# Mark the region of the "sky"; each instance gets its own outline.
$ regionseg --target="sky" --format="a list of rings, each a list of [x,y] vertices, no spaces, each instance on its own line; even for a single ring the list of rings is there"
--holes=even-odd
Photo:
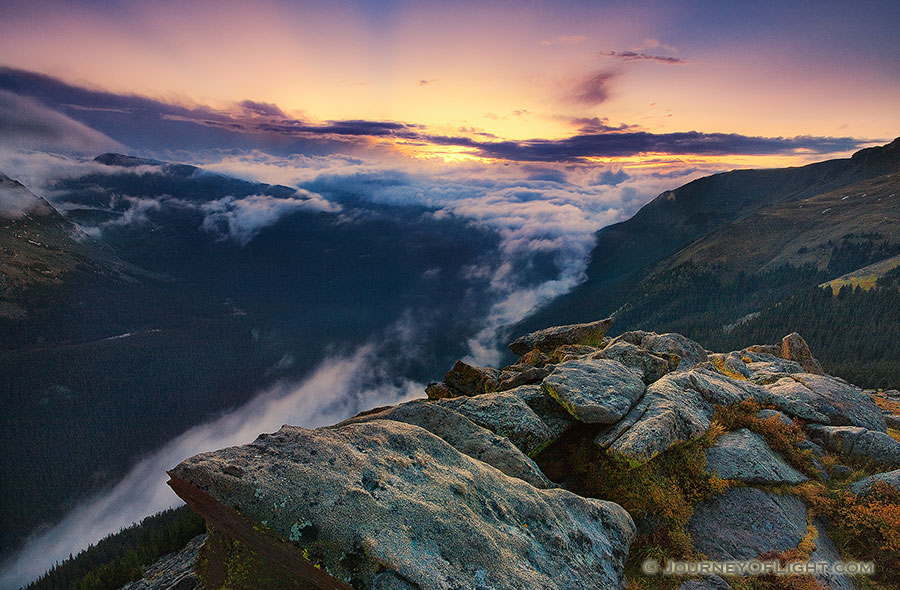
[[[188,121],[210,135],[237,131],[291,153],[353,152],[428,161],[533,162],[573,165],[619,163],[627,168],[696,165],[725,169],[799,164],[892,140],[900,126],[900,39],[891,28],[900,18],[897,2],[501,2],[343,2],[313,3],[270,0],[248,3],[226,0],[189,2],[96,0],[11,2],[3,0],[4,33],[0,40],[0,66],[50,76],[71,86],[118,97],[75,100],[70,96],[42,96],[40,102],[96,130],[98,114],[135,114],[137,97],[153,99],[160,126]],[[98,130],[134,150],[160,148],[140,139],[154,132],[146,119],[140,131],[110,124]]]

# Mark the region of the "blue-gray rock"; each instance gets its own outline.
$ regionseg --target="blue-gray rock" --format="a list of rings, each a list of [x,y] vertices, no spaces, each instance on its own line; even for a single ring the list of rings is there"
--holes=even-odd
[[[714,560],[752,559],[771,551],[780,552],[797,547],[806,533],[807,523],[806,519],[807,511],[806,505],[796,496],[767,493],[755,488],[732,488],[711,499],[697,504],[687,527],[697,550]]]
[[[553,372],[542,382],[542,387],[579,421],[590,423],[608,424],[616,422],[626,414],[644,393],[645,387],[640,374],[618,362],[606,359],[586,359],[570,361],[557,365]]]
[[[810,556],[809,562],[823,562],[832,563],[843,561],[827,532],[827,528],[823,519],[817,518],[813,523],[817,533],[815,543],[816,547]],[[856,590],[856,586],[851,576],[826,573],[828,574],[819,574],[815,576],[818,583],[826,590]]]
[[[697,343],[679,334],[673,333],[660,334],[643,331],[631,331],[622,334],[611,341],[610,345],[620,341],[625,341],[658,354],[673,354],[681,358],[677,368],[683,371],[708,360],[706,350]]]
[[[853,472],[852,468],[846,465],[840,464],[835,464],[832,468],[833,475],[837,478],[842,478],[849,477]]]
[[[689,371],[670,373],[649,386],[643,398],[618,422],[600,431],[595,439],[595,445],[617,452],[637,461],[646,461],[677,443],[700,437],[708,430],[716,404],[730,404],[753,398],[765,391],[760,387],[748,382],[735,380],[706,368],[696,368]]]
[[[409,402],[367,413],[349,419],[336,426],[380,420],[392,420],[421,427],[444,440],[459,451],[473,458],[486,463],[512,477],[516,477],[537,487],[544,488],[552,486],[551,482],[546,478],[537,465],[507,438],[478,425],[459,413],[434,401],[415,400]]]
[[[763,437],[747,429],[742,429],[722,435],[714,445],[706,450],[706,470],[724,479],[732,479],[753,484],[797,484],[807,481],[808,478],[785,462],[782,458],[769,447]]]
[[[776,410],[768,409],[764,409],[759,411],[755,416],[761,420],[766,420],[773,417],[777,418],[780,422],[787,426],[793,426],[793,420],[786,415],[782,412]]]
[[[573,588],[623,588],[623,568],[635,530],[631,516],[616,503],[583,498],[563,489],[538,489],[467,456],[422,428],[389,419],[313,430],[287,426],[248,445],[192,456],[169,472],[177,489],[196,489],[221,507],[233,507],[253,522],[263,523],[273,532],[300,545],[295,552],[299,561],[306,552],[337,580],[352,580],[355,588],[373,588],[376,577],[388,571],[414,588],[534,588],[567,590]],[[241,476],[230,475],[225,466],[241,469]]]
[[[539,448],[543,448],[552,441],[552,434],[550,429],[522,398],[512,393],[504,392],[487,394],[471,397],[460,397],[434,402],[451,409],[466,417],[474,423],[508,439],[527,455]]]
[[[826,448],[835,452],[847,454],[851,456],[866,457],[883,464],[894,467],[900,466],[900,443],[886,433],[853,426],[825,426],[811,423],[807,428],[812,439]]]
[[[769,401],[787,414],[817,423],[837,426],[850,425],[884,432],[886,428],[881,412],[872,399],[860,389],[828,375],[815,375],[807,373],[799,373],[780,379],[776,382],[766,386],[770,396]]]
[[[573,424],[577,422],[573,416],[567,411],[539,385],[525,385],[508,391],[508,393],[519,396],[535,413],[549,429],[552,440],[556,440]]]
[[[510,350],[518,356],[522,356],[536,349],[545,353],[551,353],[558,347],[564,345],[584,344],[592,346],[599,346],[604,336],[614,321],[612,317],[594,322],[551,327],[521,336],[509,345]]]
[[[880,473],[869,476],[862,479],[849,486],[850,491],[857,495],[866,495],[871,489],[876,482],[882,482],[899,491],[900,491],[900,469],[892,471]]]
[[[623,340],[618,340],[607,346],[601,353],[604,357],[618,362],[641,373],[643,381],[649,385],[676,368],[681,359],[675,360],[671,358],[665,358],[661,356]]]

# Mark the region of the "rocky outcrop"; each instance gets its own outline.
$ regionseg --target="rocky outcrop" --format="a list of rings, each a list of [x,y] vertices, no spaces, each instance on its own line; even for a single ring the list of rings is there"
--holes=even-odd
[[[755,488],[734,488],[698,505],[689,523],[689,532],[698,551],[715,560],[742,559],[752,559],[769,552],[780,552],[797,547],[807,531],[806,505],[796,496],[767,493]]]
[[[617,421],[625,415],[644,392],[644,385],[639,374],[618,362],[606,359],[590,359],[586,360],[573,360],[557,365],[551,374],[543,380],[542,387],[580,422],[609,424]]]
[[[761,436],[745,428],[722,435],[715,445],[706,450],[706,467],[709,472],[725,479],[731,479],[753,484],[799,484],[809,479],[789,465],[771,449]]]
[[[464,455],[438,437],[421,428],[389,419],[313,430],[286,426],[273,435],[264,435],[251,444],[198,455],[169,471],[176,488],[191,487],[195,498],[207,498],[261,524],[297,546],[296,559],[314,563],[340,587],[367,588],[614,588],[623,586],[623,566],[635,531],[631,516],[615,503],[582,498],[562,489],[541,490]]]
[[[222,551],[232,537],[309,586],[333,588],[615,588],[624,586],[624,564],[637,529],[628,513],[615,503],[574,495],[569,488],[593,497],[605,495],[579,489],[579,478],[608,478],[610,473],[585,467],[606,462],[615,469],[652,470],[679,454],[652,463],[652,459],[678,445],[704,437],[717,418],[714,436],[674,452],[705,453],[705,469],[694,470],[698,493],[681,521],[697,553],[713,559],[746,559],[791,550],[812,551],[816,532],[815,558],[838,559],[822,523],[808,530],[807,507],[799,496],[779,493],[810,480],[803,474],[817,468],[826,479],[820,445],[841,456],[862,456],[893,466],[900,465],[900,444],[884,432],[885,423],[872,395],[839,379],[810,372],[808,348],[796,334],[785,338],[787,352],[764,346],[716,355],[681,335],[634,331],[611,340],[604,338],[608,320],[538,331],[518,340],[519,360],[500,370],[458,362],[440,383],[428,384],[427,397],[362,413],[334,426],[311,430],[286,426],[273,435],[261,435],[254,443],[192,457],[171,471],[173,488],[214,525],[213,543]],[[863,497],[879,479],[896,486],[896,471],[865,478],[849,489]],[[659,514],[640,512],[641,534],[653,532],[666,519]],[[721,578],[682,581],[681,588],[728,588]],[[730,424],[725,406],[751,426],[722,433],[721,424]],[[845,578],[820,578],[825,587],[853,588]],[[217,575],[230,567],[223,561],[206,569]],[[802,454],[788,452],[784,436]],[[666,495],[665,485],[652,493]]]
[[[552,327],[530,333],[520,337],[509,345],[509,349],[518,356],[524,355],[535,349],[541,352],[550,353],[560,346],[565,345],[584,344],[594,346],[598,346],[608,330],[614,322],[613,317],[588,323]]]

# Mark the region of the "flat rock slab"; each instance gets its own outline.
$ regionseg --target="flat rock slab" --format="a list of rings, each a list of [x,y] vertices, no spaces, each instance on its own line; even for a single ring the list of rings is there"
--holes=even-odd
[[[849,490],[858,495],[866,495],[871,489],[876,482],[881,482],[899,491],[900,491],[900,469],[892,471],[880,473],[866,477],[849,486]]]
[[[688,524],[688,529],[696,549],[710,558],[718,560],[743,559],[752,559],[771,551],[781,552],[796,547],[807,532],[807,509],[802,500],[793,495],[768,493],[755,488],[733,488],[711,499],[698,504]]]
[[[814,422],[836,426],[850,425],[885,432],[886,426],[880,410],[870,396],[860,389],[828,375],[816,375],[808,373],[799,373],[781,379],[765,387],[771,395],[770,401],[785,413]]]
[[[441,438],[461,452],[473,458],[486,463],[512,477],[516,477],[537,487],[546,488],[552,485],[536,464],[507,438],[476,424],[461,414],[435,401],[414,400],[409,402],[352,418],[337,425],[366,422],[377,420],[392,420],[421,427]]]
[[[613,323],[612,317],[594,322],[551,327],[521,336],[509,345],[510,350],[518,356],[522,356],[536,349],[545,353],[551,353],[558,347],[564,345],[586,344],[592,346],[598,346],[606,333]]]
[[[877,462],[893,467],[900,467],[900,443],[886,433],[853,426],[827,426],[812,424],[807,427],[811,438],[829,450],[854,456],[869,458]]]
[[[732,479],[753,484],[797,484],[807,481],[808,478],[785,462],[781,457],[770,448],[763,437],[747,429],[740,429],[723,435],[717,440],[715,445],[706,450],[706,470],[724,479]]]
[[[636,529],[626,510],[611,502],[583,498],[562,489],[541,490],[460,453],[442,439],[421,428],[396,421],[380,420],[313,430],[287,426],[248,445],[198,455],[179,464],[169,475],[199,489],[222,505],[230,507],[296,544],[298,560],[303,552],[335,578],[347,581],[353,588],[373,588],[390,579],[390,588],[623,588],[623,568]]]
[[[644,393],[645,387],[640,374],[615,361],[604,359],[586,359],[570,361],[557,365],[553,372],[542,382],[542,387],[579,421],[590,423],[608,424],[616,422],[626,414]]]

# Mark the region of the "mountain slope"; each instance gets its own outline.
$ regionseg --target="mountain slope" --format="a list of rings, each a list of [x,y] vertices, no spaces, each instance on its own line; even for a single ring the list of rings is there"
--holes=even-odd
[[[885,146],[861,150],[848,159],[831,160],[802,167],[768,170],[739,170],[705,177],[658,196],[630,219],[601,229],[586,272],[586,280],[578,287],[523,323],[520,329],[526,330],[555,321],[584,321],[611,313],[625,303],[628,289],[638,283],[655,263],[732,222],[736,222],[766,207],[799,201],[896,172],[900,166],[900,138]]]

